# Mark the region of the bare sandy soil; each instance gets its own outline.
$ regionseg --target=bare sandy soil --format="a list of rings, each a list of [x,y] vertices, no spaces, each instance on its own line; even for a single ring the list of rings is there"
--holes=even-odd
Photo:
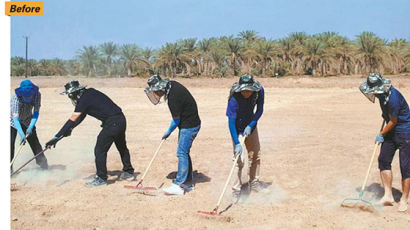
[[[146,196],[122,187],[130,182],[116,180],[121,168],[120,156],[113,145],[108,154],[109,186],[87,189],[84,185],[95,173],[93,150],[100,127],[100,122],[91,117],[86,118],[81,125],[74,130],[71,136],[60,141],[56,148],[46,152],[50,167],[48,172],[39,171],[33,162],[11,181],[19,186],[11,194],[11,229],[408,229],[410,222],[409,211],[402,213],[397,212],[397,203],[392,207],[379,207],[373,212],[339,207],[344,198],[357,196],[371,156],[375,137],[381,124],[381,114],[378,104],[372,104],[359,92],[358,86],[365,78],[357,77],[323,78],[294,78],[279,79],[260,79],[266,90],[265,111],[258,125],[262,151],[261,164],[261,179],[267,186],[263,193],[252,193],[242,199],[241,203],[229,207],[231,198],[229,189],[222,203],[225,218],[207,219],[196,214],[197,210],[212,210],[231,167],[232,147],[225,112],[229,87],[237,79],[176,79],[187,86],[197,101],[202,122],[202,127],[191,151],[195,173],[196,189],[184,196]],[[79,82],[100,90],[110,96],[123,110],[127,118],[127,139],[132,161],[139,178],[147,165],[171,119],[167,106],[163,104],[153,106],[143,92],[146,79],[127,78],[111,79],[82,78]],[[68,98],[58,94],[69,77],[51,78],[41,77],[32,80],[41,87],[42,105],[37,128],[42,145],[55,134],[69,117],[74,108]],[[165,143],[146,178],[145,185],[160,186],[169,186],[177,168],[176,148],[178,135],[174,133]],[[375,201],[383,195],[376,161],[372,168],[365,198]],[[394,86],[410,101],[409,76],[391,77]],[[400,177],[397,155],[393,163],[395,196],[398,201],[401,195]],[[20,165],[33,155],[26,145],[15,165]],[[19,84],[20,78],[11,78],[12,90]]]

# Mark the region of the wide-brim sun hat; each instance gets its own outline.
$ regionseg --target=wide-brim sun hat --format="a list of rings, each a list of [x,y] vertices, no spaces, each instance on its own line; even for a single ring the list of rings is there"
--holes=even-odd
[[[364,82],[360,85],[359,89],[368,99],[374,103],[375,98],[375,94],[382,94],[387,93],[389,92],[392,85],[390,80],[381,76],[380,74],[372,73],[371,73]]]
[[[20,83],[20,87],[15,89],[15,92],[17,96],[29,97],[33,96],[37,94],[40,88],[35,85],[29,80],[25,80]]]
[[[80,85],[80,83],[76,80],[74,80],[64,85],[65,89],[66,90],[60,93],[62,95],[66,95],[82,89],[85,89],[86,87],[87,86]]]
[[[148,81],[148,85],[150,85],[144,90],[146,93],[149,92],[154,91],[152,92],[159,91],[165,91],[170,80],[168,79],[170,78],[165,78],[163,79],[159,78],[159,79],[151,81],[152,82]],[[151,79],[150,77],[149,81]]]
[[[166,100],[170,87],[169,82],[170,82],[169,78],[162,79],[159,75],[153,75],[153,76],[149,78],[147,82],[148,86],[148,87],[144,89],[144,91],[151,102],[151,103],[155,105],[159,103],[160,103],[161,97],[163,97],[155,93],[155,92],[160,91],[164,92],[164,100]]]
[[[233,92],[250,91],[256,92],[260,91],[261,87],[261,84],[257,81],[254,80],[252,76],[248,75],[242,75],[239,80],[239,82],[234,83],[232,87]]]

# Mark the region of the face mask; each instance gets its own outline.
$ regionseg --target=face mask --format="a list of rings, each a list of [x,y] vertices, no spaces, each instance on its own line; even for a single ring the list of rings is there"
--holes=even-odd
[[[76,91],[72,93],[67,94],[67,95],[71,101],[74,106],[76,106],[78,102],[78,101],[81,97],[84,91],[85,90],[78,90],[80,91]]]
[[[144,91],[151,102],[152,104],[157,105],[159,102],[160,104],[161,97],[154,92],[151,88],[146,88]]]

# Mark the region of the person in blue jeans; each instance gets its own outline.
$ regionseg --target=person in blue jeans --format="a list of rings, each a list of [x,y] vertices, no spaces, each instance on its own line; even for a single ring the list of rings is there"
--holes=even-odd
[[[178,127],[179,129],[177,153],[178,161],[178,171],[175,179],[170,187],[162,189],[166,194],[173,195],[183,195],[186,191],[190,191],[194,189],[192,162],[190,155],[190,151],[192,144],[200,129],[201,121],[199,117],[197,105],[195,100],[188,90],[181,84],[175,81],[171,81],[167,78],[163,79],[159,75],[154,75],[148,79],[148,87],[144,90],[151,102],[155,105],[159,103],[163,96],[165,102],[166,100],[173,119],[169,127],[162,137],[163,140],[168,138],[174,130]]]
[[[366,80],[359,88],[362,93],[374,104],[376,98],[378,98],[382,112],[382,116],[387,124],[376,137],[376,142],[382,143],[380,154],[378,159],[381,178],[385,193],[380,201],[381,205],[392,206],[394,202],[392,191],[392,183],[393,177],[391,167],[392,160],[397,149],[399,149],[400,168],[402,177],[402,196],[399,205],[399,211],[404,212],[407,210],[407,205],[410,188],[410,113],[408,105],[405,99],[399,91],[393,87],[390,80],[382,77],[381,74],[371,73]]]

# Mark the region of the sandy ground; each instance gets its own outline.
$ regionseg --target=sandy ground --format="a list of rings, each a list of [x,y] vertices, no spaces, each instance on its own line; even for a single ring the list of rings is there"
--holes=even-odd
[[[374,140],[381,123],[379,104],[372,104],[359,92],[358,86],[365,78],[357,77],[323,78],[293,78],[282,79],[260,79],[266,90],[265,111],[258,125],[262,151],[261,162],[261,179],[267,186],[263,193],[252,193],[237,204],[230,207],[230,190],[224,198],[221,209],[229,208],[223,214],[225,218],[209,219],[199,216],[196,211],[213,209],[231,167],[232,149],[225,112],[229,88],[235,79],[176,79],[187,86],[197,101],[202,122],[202,127],[191,151],[195,173],[196,187],[194,191],[178,197],[164,196],[146,196],[122,187],[130,182],[116,180],[121,168],[120,156],[113,145],[108,154],[109,186],[87,189],[83,184],[92,178],[95,172],[93,150],[100,122],[91,117],[86,118],[82,124],[74,130],[72,136],[64,139],[58,143],[56,148],[46,152],[50,167],[49,172],[41,172],[33,162],[11,181],[19,186],[11,195],[11,229],[407,229],[410,224],[409,211],[402,213],[397,212],[397,203],[392,207],[379,207],[373,212],[340,207],[341,201],[348,197],[357,197],[372,153]],[[107,79],[94,79],[84,78],[79,81],[91,87],[95,87],[108,95],[122,108],[127,118],[127,139],[133,164],[139,178],[147,165],[171,119],[167,106],[163,104],[153,106],[142,91],[146,80],[133,78]],[[32,80],[41,87],[42,103],[40,118],[37,124],[39,139],[43,144],[53,136],[65,122],[74,109],[67,97],[59,95],[65,82],[71,79],[67,77],[53,78],[41,77]],[[169,186],[177,168],[176,148],[177,136],[175,132],[164,145],[146,178],[145,185],[160,186]],[[365,198],[375,201],[383,195],[376,161],[372,168]],[[410,100],[409,76],[392,77],[393,82],[406,98]],[[393,163],[395,196],[397,200],[402,196],[397,155]],[[16,162],[17,167],[33,155],[26,146]],[[15,88],[21,79],[12,77],[11,88]]]

